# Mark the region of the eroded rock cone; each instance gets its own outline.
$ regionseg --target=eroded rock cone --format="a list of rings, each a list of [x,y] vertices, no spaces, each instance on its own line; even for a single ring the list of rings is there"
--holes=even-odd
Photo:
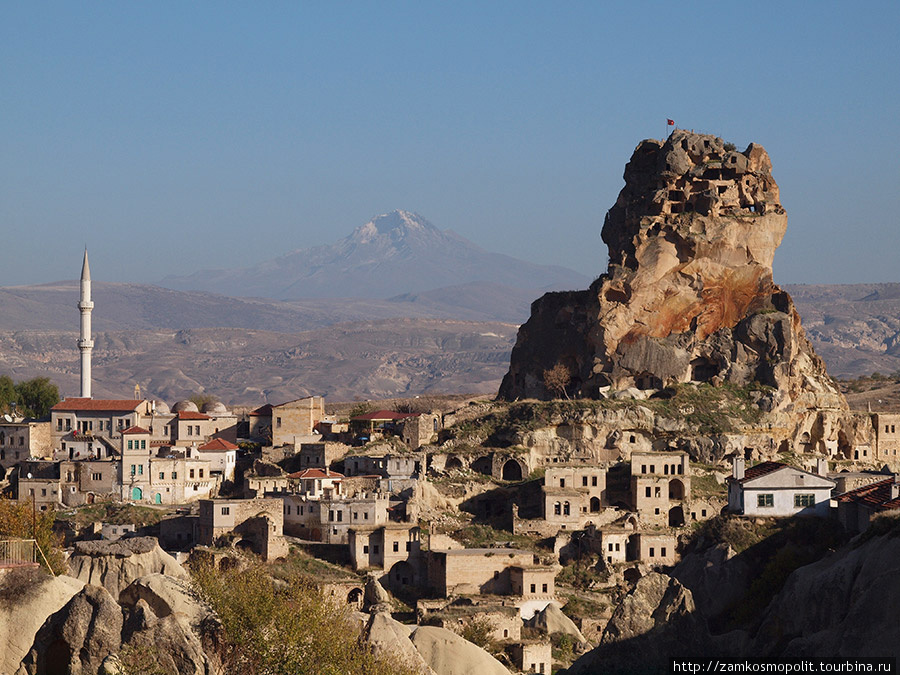
[[[605,630],[600,645],[577,660],[567,672],[567,675],[591,675],[595,673],[669,673],[670,659],[710,653],[711,639],[703,618],[696,610],[691,593],[676,580],[663,574],[650,572],[640,580],[616,609]]]
[[[772,282],[772,260],[788,224],[767,152],[755,143],[742,152],[727,149],[721,138],[676,130],[665,143],[649,139],[639,144],[624,172],[625,185],[607,217],[601,234],[609,249],[609,269],[585,291],[546,294],[533,304],[530,320],[521,328],[499,396],[507,399],[560,397],[559,389],[549,391],[543,374],[560,363],[571,375],[565,393],[585,397],[598,397],[601,388],[649,390],[686,382],[731,383],[740,387],[755,383],[772,386],[772,394],[759,405],[770,410],[794,408],[844,410],[847,406],[804,334],[791,298]]]

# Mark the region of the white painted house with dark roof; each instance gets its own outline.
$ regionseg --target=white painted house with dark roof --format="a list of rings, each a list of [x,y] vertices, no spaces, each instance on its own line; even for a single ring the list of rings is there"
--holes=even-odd
[[[749,516],[764,517],[804,515],[828,516],[831,494],[835,483],[824,475],[819,475],[778,462],[764,462],[745,469],[745,459],[735,457],[733,465],[733,476],[728,479],[728,508],[730,512]],[[823,460],[819,470],[824,474],[827,470],[827,465]]]

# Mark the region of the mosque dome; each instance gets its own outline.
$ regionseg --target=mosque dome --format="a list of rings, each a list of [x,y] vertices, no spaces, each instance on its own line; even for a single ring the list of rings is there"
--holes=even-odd
[[[154,401],[155,409],[155,414],[170,414],[170,409],[168,404],[163,401],[159,400],[160,401]]]
[[[223,414],[227,413],[227,409],[223,403],[219,401],[211,401],[203,404],[202,412],[206,414]]]
[[[172,412],[199,412],[197,405],[193,402],[189,400],[183,400],[176,402],[172,408]]]

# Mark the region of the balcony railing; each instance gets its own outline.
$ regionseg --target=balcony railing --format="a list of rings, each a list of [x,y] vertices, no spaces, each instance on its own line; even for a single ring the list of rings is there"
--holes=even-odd
[[[35,540],[0,540],[0,567],[32,566],[37,564],[37,554],[38,550]]]

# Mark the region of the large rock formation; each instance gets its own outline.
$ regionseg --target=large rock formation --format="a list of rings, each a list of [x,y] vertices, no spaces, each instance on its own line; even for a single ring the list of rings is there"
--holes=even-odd
[[[791,298],[773,282],[771,261],[788,225],[766,151],[755,143],[739,153],[714,136],[675,131],[665,143],[649,139],[639,144],[624,172],[625,186],[607,216],[601,234],[609,249],[609,269],[584,292],[548,293],[534,303],[530,320],[522,326],[499,394],[503,398],[548,398],[560,392],[547,389],[543,373],[561,363],[572,376],[567,391],[584,397],[598,397],[603,387],[653,389],[686,382],[730,383],[742,387],[761,384],[774,388],[762,405],[769,410],[846,409],[846,404],[804,334]]]
[[[651,572],[640,580],[616,609],[606,628],[600,645],[580,658],[566,671],[567,675],[589,675],[595,673],[669,673],[670,658],[693,657],[710,653],[711,639],[703,618],[696,610],[691,593],[676,580],[662,574]]]
[[[15,672],[21,661],[30,650],[36,634],[47,617],[62,609],[83,587],[85,583],[67,576],[52,577],[39,569],[10,569],[0,576],[0,644],[5,646],[0,652],[0,673],[6,674]]]
[[[187,573],[175,559],[160,548],[157,539],[150,537],[139,537],[114,541],[88,541],[76,542],[74,553],[68,561],[70,575],[86,583],[105,587],[116,600],[121,591],[137,579],[146,575],[159,573],[178,578],[187,578]]]

